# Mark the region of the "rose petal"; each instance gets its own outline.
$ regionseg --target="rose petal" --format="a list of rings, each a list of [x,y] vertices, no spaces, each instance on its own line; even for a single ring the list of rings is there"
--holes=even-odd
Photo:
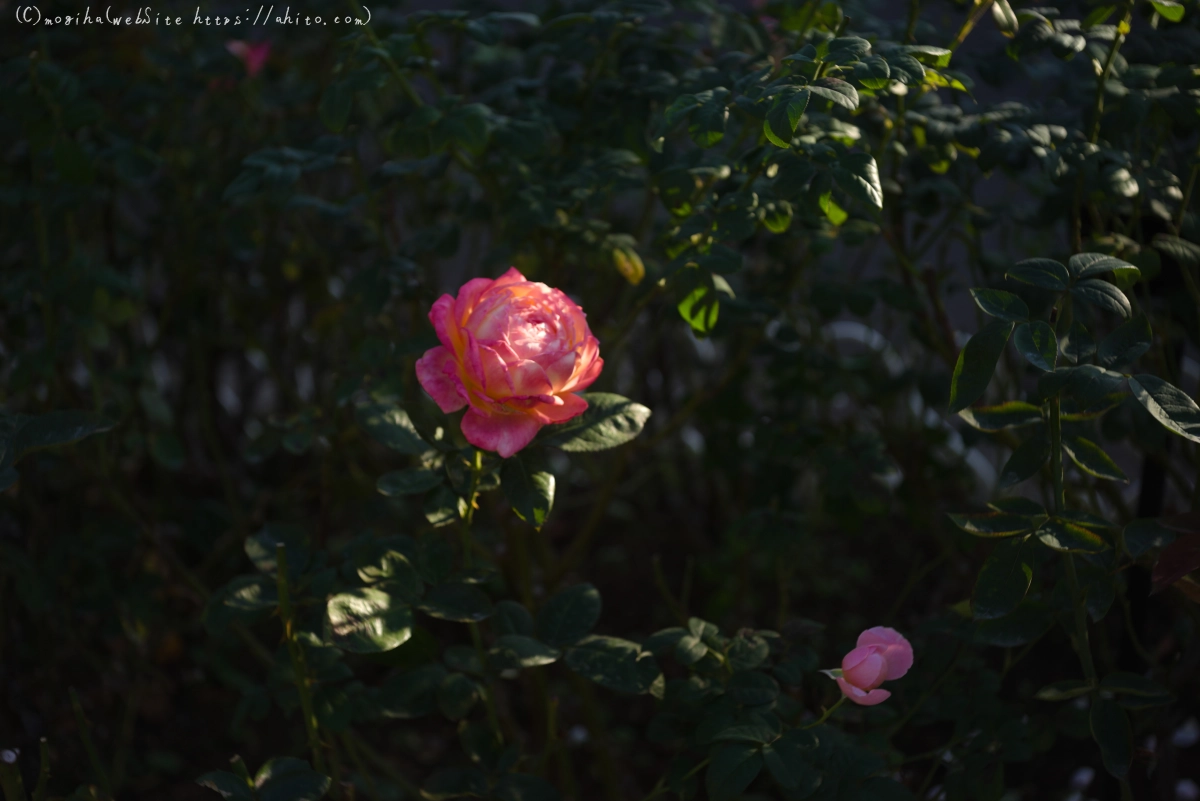
[[[476,278],[469,281],[460,288],[453,309],[453,318],[457,326],[463,326],[482,296],[493,284],[492,279],[482,278]]]
[[[887,680],[895,680],[905,675],[912,666],[914,659],[913,650],[910,642],[894,629],[880,626],[869,629],[861,633],[856,644],[861,647],[869,645],[882,646],[882,653],[888,664]]]
[[[455,300],[450,294],[444,294],[434,303],[429,312],[428,317],[433,326],[440,341],[445,347],[455,350],[462,345],[458,326],[454,324],[453,313]]]
[[[460,392],[461,382],[457,376],[456,363],[450,350],[443,346],[436,346],[425,353],[416,363],[415,368],[419,383],[444,413],[450,413],[461,409],[466,403]]]
[[[888,664],[886,658],[877,650],[878,646],[867,646],[853,649],[842,661],[843,677],[851,684],[864,690],[870,690],[878,686],[883,682],[888,670]]]
[[[513,389],[512,394],[516,396],[528,396],[549,395],[553,393],[554,389],[545,372],[539,364],[532,360],[526,360],[508,367],[508,373]]]
[[[508,458],[529,444],[536,435],[541,426],[539,422],[529,415],[519,413],[507,414],[484,415],[472,408],[463,416],[461,429],[467,441],[479,448],[496,452],[503,458]]]
[[[547,404],[539,404],[533,409],[543,423],[563,423],[583,413],[588,407],[587,401],[578,395],[570,394],[557,395],[558,404],[551,405]]]
[[[494,286],[503,286],[515,283],[528,282],[524,275],[515,267],[510,267],[505,273],[495,280]]]
[[[881,689],[876,689],[866,692],[850,684],[843,677],[836,680],[844,695],[851,701],[856,704],[866,706],[872,706],[881,703],[891,696],[889,691]]]

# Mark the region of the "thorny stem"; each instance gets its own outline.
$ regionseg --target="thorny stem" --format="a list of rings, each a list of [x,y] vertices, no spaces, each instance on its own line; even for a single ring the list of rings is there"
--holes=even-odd
[[[666,784],[666,777],[663,775],[655,786],[641,801],[647,801],[667,791]],[[681,784],[694,776],[709,764],[710,759],[705,759],[694,767],[680,779]]]
[[[471,531],[480,481],[483,471],[482,460],[483,452],[475,447],[473,453],[469,491],[467,497],[467,506],[461,529],[461,538],[464,568],[469,569],[473,566],[472,552],[473,546]],[[504,738],[497,714],[494,698],[490,685],[484,685],[483,692],[489,722],[498,741],[503,744]],[[469,626],[475,651],[481,667],[486,672],[487,656],[478,624],[470,621]]]
[[[45,801],[47,794],[50,771],[50,755],[48,742],[47,738],[42,737],[39,742],[40,762],[38,783],[35,788],[33,796],[33,801]]]
[[[831,717],[836,710],[843,705],[847,698],[844,694],[838,701],[826,710],[819,719],[814,722],[800,728],[807,729],[814,728],[822,724]]]
[[[328,775],[320,740],[317,721],[314,710],[308,672],[303,647],[296,638],[295,634],[288,578],[286,547],[284,543],[277,543],[276,552],[277,587],[280,613],[284,628],[284,634],[300,702],[303,717],[315,769],[321,774]]]
[[[1098,77],[1093,117],[1088,141],[1094,145],[1098,140],[1100,128],[1100,122],[1103,112],[1105,86],[1117,53],[1129,29],[1132,11],[1132,2],[1126,2],[1125,14],[1122,22],[1118,27],[1118,32],[1112,42],[1100,75]]]

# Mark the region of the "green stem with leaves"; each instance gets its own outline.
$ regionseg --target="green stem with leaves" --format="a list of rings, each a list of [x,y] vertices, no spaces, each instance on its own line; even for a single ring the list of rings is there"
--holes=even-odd
[[[460,531],[463,563],[464,569],[470,569],[473,564],[473,543],[471,532],[479,486],[483,471],[482,458],[484,452],[474,447],[471,468],[471,474],[466,509]],[[504,743],[503,732],[499,722],[492,690],[485,676],[485,685],[482,690],[490,726],[499,742]],[[487,657],[478,623],[472,622],[468,624],[476,654],[481,668],[486,674],[487,666]]]
[[[807,729],[814,728],[822,724],[832,716],[835,711],[845,703],[847,697],[844,694],[838,701],[826,710],[818,720],[800,728]]]
[[[83,744],[90,761],[94,776],[106,798],[112,798],[111,784],[91,735],[91,731],[77,693],[72,686],[69,690],[70,701]]]
[[[288,577],[286,546],[282,543],[277,543],[276,550],[277,586],[280,613],[284,628],[284,634],[299,697],[302,714],[315,769],[323,775],[328,775],[319,735],[318,723],[315,715],[307,666],[303,647],[296,637]]]

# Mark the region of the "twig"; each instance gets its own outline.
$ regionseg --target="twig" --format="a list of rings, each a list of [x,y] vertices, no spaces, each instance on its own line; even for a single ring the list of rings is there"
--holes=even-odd
[[[93,771],[102,791],[107,798],[112,798],[112,791],[110,782],[91,735],[90,728],[85,716],[76,690],[72,686],[69,690],[70,700],[82,741]]]
[[[298,693],[310,750],[312,752],[314,768],[323,775],[328,775],[319,735],[317,719],[314,710],[308,673],[303,647],[295,636],[294,623],[288,578],[286,545],[280,541],[276,547],[277,588],[279,601],[279,608],[284,628],[284,635],[291,662],[294,679]]]

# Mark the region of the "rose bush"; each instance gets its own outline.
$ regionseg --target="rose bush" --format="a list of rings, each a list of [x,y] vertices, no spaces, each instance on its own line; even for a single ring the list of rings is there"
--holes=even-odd
[[[469,406],[460,426],[468,442],[507,458],[528,445],[543,425],[568,421],[587,410],[587,401],[577,395],[597,380],[603,367],[598,342],[589,329],[583,310],[559,290],[527,279],[514,267],[495,280],[476,277],[463,286],[456,297],[442,295],[428,314],[442,344],[431,349],[415,365],[420,384],[444,412],[450,413]]]

